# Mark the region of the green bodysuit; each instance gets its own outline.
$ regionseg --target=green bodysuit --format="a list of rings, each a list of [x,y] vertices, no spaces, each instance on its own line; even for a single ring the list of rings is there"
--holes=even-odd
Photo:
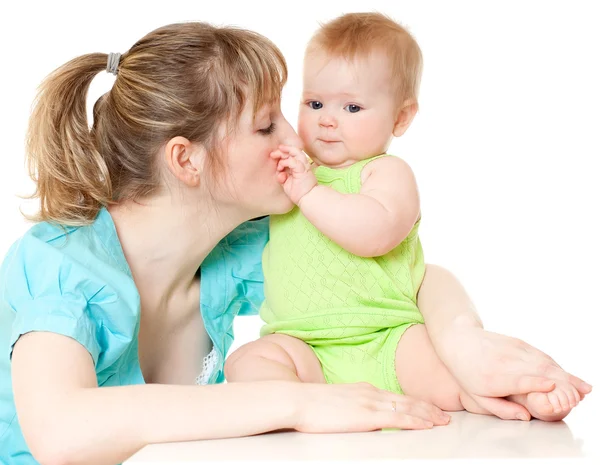
[[[301,339],[311,346],[320,361],[327,383],[367,382],[386,390],[402,393],[395,372],[395,351],[401,336],[411,325],[424,322],[416,304],[417,294],[425,272],[423,253],[418,235],[419,220],[404,241],[386,255],[370,258],[362,258],[347,252],[316,229],[296,207],[289,213],[271,217],[269,241],[263,253],[263,266],[265,278],[265,300],[259,313],[266,324],[261,331],[261,335],[276,333],[285,334]],[[341,169],[333,169],[322,166],[316,168],[315,173],[319,184],[328,186],[342,193],[359,193],[361,186],[361,172],[365,165],[378,157],[374,157]]]

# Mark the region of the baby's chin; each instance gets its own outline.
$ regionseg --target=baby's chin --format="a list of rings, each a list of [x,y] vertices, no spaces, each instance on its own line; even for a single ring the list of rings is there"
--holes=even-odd
[[[335,169],[345,168],[359,161],[345,155],[339,154],[331,154],[325,153],[318,151],[316,151],[308,156],[319,166],[323,166]]]

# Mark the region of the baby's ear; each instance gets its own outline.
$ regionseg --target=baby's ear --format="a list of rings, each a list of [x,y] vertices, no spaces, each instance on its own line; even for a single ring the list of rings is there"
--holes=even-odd
[[[395,137],[399,137],[404,134],[412,122],[418,110],[418,103],[414,99],[410,99],[405,101],[399,111],[395,122],[393,130],[393,134]]]

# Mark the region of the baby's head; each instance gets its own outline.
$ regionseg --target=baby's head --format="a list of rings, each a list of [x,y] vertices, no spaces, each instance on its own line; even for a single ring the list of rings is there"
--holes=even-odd
[[[410,124],[417,110],[417,99],[422,67],[422,57],[420,49],[413,37],[401,26],[384,15],[377,13],[354,13],[344,15],[322,26],[309,42],[305,55],[302,98],[299,113],[298,130],[306,151],[316,163],[332,167],[342,167],[385,152],[393,137],[402,135]]]

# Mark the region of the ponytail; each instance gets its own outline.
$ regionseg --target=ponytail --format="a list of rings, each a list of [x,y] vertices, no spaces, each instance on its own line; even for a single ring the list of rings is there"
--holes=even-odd
[[[266,38],[250,31],[198,22],[189,22],[164,26],[151,32],[137,42],[120,57],[98,53],[85,55],[74,59],[53,72],[42,84],[31,116],[27,139],[27,163],[37,189],[31,197],[40,199],[40,212],[30,219],[74,226],[92,223],[103,206],[143,199],[160,192],[165,186],[162,158],[157,155],[166,142],[179,135],[207,149],[207,180],[223,177],[225,165],[218,135],[221,125],[236,123],[247,101],[256,109],[279,100],[287,75],[286,63],[279,49]],[[89,128],[86,109],[87,92],[93,78],[104,69],[115,73],[118,66],[118,74],[111,89],[96,102],[93,109],[93,127]]]
[[[107,54],[95,53],[73,59],[50,74],[40,86],[29,122],[26,147],[27,164],[30,176],[36,184],[36,189],[31,198],[40,198],[40,212],[28,218],[37,221],[48,221],[73,226],[88,224],[95,219],[101,207],[110,203],[112,199],[112,187],[107,165],[97,148],[87,120],[86,101],[88,90],[91,82],[98,72],[106,69]]]

